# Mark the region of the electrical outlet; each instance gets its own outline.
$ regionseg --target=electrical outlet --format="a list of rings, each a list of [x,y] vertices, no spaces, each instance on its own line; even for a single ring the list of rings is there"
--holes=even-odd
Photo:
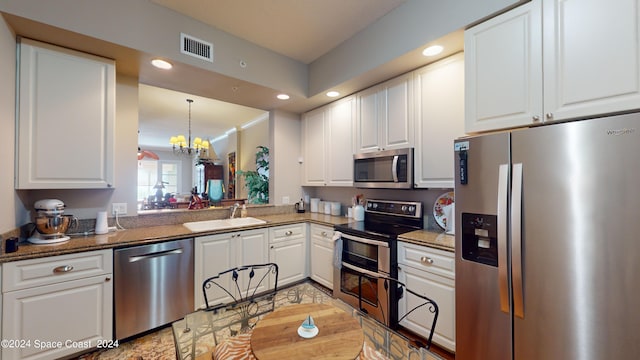
[[[290,199],[289,196],[283,196],[282,199],[282,204],[288,204],[290,203]]]
[[[123,215],[127,213],[127,203],[112,203],[112,214],[116,215]]]

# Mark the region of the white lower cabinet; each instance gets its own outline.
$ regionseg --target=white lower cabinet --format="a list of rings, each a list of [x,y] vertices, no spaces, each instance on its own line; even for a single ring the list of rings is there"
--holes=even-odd
[[[307,277],[308,272],[307,267],[308,262],[307,231],[307,223],[298,223],[300,224],[286,225],[269,228],[269,261],[277,264],[279,269],[278,286],[289,284],[303,280]]]
[[[204,280],[221,272],[234,267],[244,265],[263,264],[268,262],[269,255],[267,250],[268,242],[266,229],[257,229],[197,237],[194,246],[194,308],[196,309],[204,306],[204,297],[202,287]],[[224,291],[214,292],[208,294],[210,304],[227,303],[232,300]],[[231,288],[231,284],[227,284],[227,289]],[[267,289],[258,289],[259,292]]]
[[[455,353],[455,262],[453,253],[436,249],[404,242],[398,242],[398,279],[413,291],[428,297],[435,301],[439,309],[439,316],[435,328],[432,342]],[[400,322],[400,326],[410,330],[426,338],[430,331],[433,315],[425,309],[417,309]],[[411,296],[406,296],[400,299],[398,313],[400,318],[418,304],[412,304]]]
[[[106,344],[112,339],[113,299],[112,274],[113,258],[111,249],[89,252],[10,262],[3,265],[2,279],[3,307],[2,331],[3,339],[13,342],[15,346],[2,346],[2,357],[6,359],[55,359]]]
[[[333,228],[326,226],[315,224],[310,224],[310,275],[311,279],[331,289],[333,288],[333,265],[334,243],[332,239],[333,232]]]

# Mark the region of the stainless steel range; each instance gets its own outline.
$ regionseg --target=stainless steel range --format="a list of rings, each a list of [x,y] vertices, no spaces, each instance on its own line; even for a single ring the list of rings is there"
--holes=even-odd
[[[397,279],[397,239],[398,235],[423,228],[422,207],[421,202],[392,201],[382,200],[367,200],[365,204],[365,220],[334,226],[335,231],[341,233],[342,251],[341,269],[334,269],[334,296],[367,313],[386,325],[393,327],[397,326],[397,300],[393,294],[385,291],[383,281],[373,278],[377,276],[383,276]],[[362,302],[358,301],[360,292],[362,292]]]

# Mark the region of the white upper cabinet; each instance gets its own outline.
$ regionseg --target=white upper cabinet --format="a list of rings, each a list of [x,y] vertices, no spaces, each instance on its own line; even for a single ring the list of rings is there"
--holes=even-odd
[[[17,189],[57,189],[110,188],[114,186],[115,78],[115,63],[110,60],[21,38],[18,51],[19,58],[18,101],[16,134],[17,146],[16,162],[17,168],[15,185]]]
[[[636,40],[640,37],[639,10],[638,0],[595,1],[534,0],[465,31],[466,81],[466,132],[474,132],[522,126],[545,122],[583,118],[640,108],[640,43]]]
[[[303,118],[302,129],[304,159],[303,168],[303,185],[310,186],[353,186],[354,124],[354,120],[356,116],[356,98],[352,96],[340,100],[305,114]]]
[[[302,184],[308,186],[324,186],[326,182],[325,173],[326,162],[325,139],[325,118],[328,114],[328,108],[324,107],[312,111],[303,115],[302,124],[303,154],[304,157],[302,169]]]
[[[414,128],[413,91],[412,73],[408,73],[363,91],[357,94],[358,104],[358,112],[356,126],[356,148],[358,153],[412,147],[414,142],[413,133]]]
[[[461,52],[447,58],[414,71],[414,76],[416,99],[416,140],[414,156],[414,187],[425,188],[454,188],[454,162],[453,141],[457,138],[464,135],[464,56]]]
[[[543,0],[544,66],[544,98],[545,120],[559,120],[585,117],[640,108],[640,26],[639,22],[640,0],[613,0],[609,1],[587,0],[575,1]]]
[[[541,121],[542,107],[542,29],[540,4],[533,1],[489,20],[467,30],[464,35],[465,59],[465,129],[468,133],[494,129],[516,127]]]

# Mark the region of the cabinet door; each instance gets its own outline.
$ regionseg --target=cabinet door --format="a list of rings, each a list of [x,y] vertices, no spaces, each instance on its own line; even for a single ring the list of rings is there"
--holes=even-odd
[[[527,125],[541,121],[542,109],[542,39],[541,6],[539,1],[532,1],[471,28],[465,31],[464,39],[465,59],[465,129],[468,133]]]
[[[608,1],[586,0],[577,2],[553,0],[544,0],[544,103],[547,120],[555,120],[575,118],[640,108],[640,28],[639,4],[637,0],[622,0]]]
[[[115,77],[115,66],[113,61],[21,38],[19,46],[19,72],[17,150],[17,168],[16,189],[42,189],[109,188],[114,186]]]
[[[382,127],[381,133],[382,135],[381,145],[383,150],[387,150],[405,148],[413,146],[414,138],[413,79],[413,74],[409,73],[393,79],[383,84],[385,97],[384,101],[384,105],[381,105],[384,110],[382,118],[379,121]]]
[[[237,252],[239,256],[237,266],[260,264],[262,264],[269,262],[268,243],[267,230],[248,230],[236,234],[235,244],[238,248]],[[270,283],[269,277],[267,277],[266,281],[260,284],[262,287],[256,290],[257,293],[266,291]],[[242,289],[246,289],[247,284],[240,282]],[[262,274],[257,274],[257,276],[262,276]],[[255,286],[250,289],[255,290]]]
[[[329,227],[313,224],[311,224],[310,229],[311,236],[310,247],[311,278],[314,280],[330,289],[333,289],[333,273],[334,269],[333,264],[333,250],[334,242],[332,241],[333,229]]]
[[[454,153],[452,148],[454,139],[464,135],[464,55],[460,53],[418,70],[414,74],[414,79],[416,91],[416,150],[414,154],[414,186],[426,188],[454,188]]]
[[[302,169],[303,173],[302,175],[303,185],[312,186],[323,186],[326,184],[325,169],[325,126],[326,108],[320,108],[308,113],[303,117],[302,130],[304,160]]]
[[[4,293],[2,330],[3,338],[30,341],[30,346],[21,349],[8,347],[2,347],[2,357],[6,359],[49,359],[58,358],[96,346],[98,340],[112,340],[112,312],[113,308],[111,274],[103,275],[38,287]],[[50,348],[37,347],[36,342],[58,342]]]
[[[194,309],[204,307],[205,303],[202,288],[202,283],[209,277],[216,275],[221,272],[236,266],[237,262],[236,257],[236,250],[234,245],[235,235],[229,234],[219,234],[199,237],[195,239],[194,252],[194,266],[195,270],[194,279]],[[210,304],[225,303],[231,301],[230,297],[222,291],[213,291],[208,293]],[[231,283],[226,283],[227,288],[231,288]]]
[[[328,143],[326,147],[327,159],[326,166],[327,186],[353,186],[354,123],[356,111],[356,102],[355,97],[350,97],[341,100],[331,105],[326,127]]]
[[[374,86],[357,94],[357,107],[356,140],[357,152],[364,152],[377,151],[381,150],[381,144],[380,142],[382,137],[380,131],[381,127],[379,124],[386,111],[386,95],[384,89],[380,86]]]
[[[433,338],[433,342],[455,353],[455,287],[454,280],[424,271],[418,270],[406,265],[399,265],[398,279],[405,284],[411,290],[428,297],[435,301],[439,309],[439,315],[436,324]],[[428,336],[433,316],[428,310],[421,308],[414,311],[401,321],[400,325],[425,337]],[[420,304],[416,299],[411,296],[405,296],[399,301],[398,310],[399,318],[405,315],[408,310]]]
[[[279,267],[278,286],[281,286],[302,280],[306,278],[306,265],[307,261],[306,240],[305,238],[273,244],[270,245],[270,262],[276,263]]]

